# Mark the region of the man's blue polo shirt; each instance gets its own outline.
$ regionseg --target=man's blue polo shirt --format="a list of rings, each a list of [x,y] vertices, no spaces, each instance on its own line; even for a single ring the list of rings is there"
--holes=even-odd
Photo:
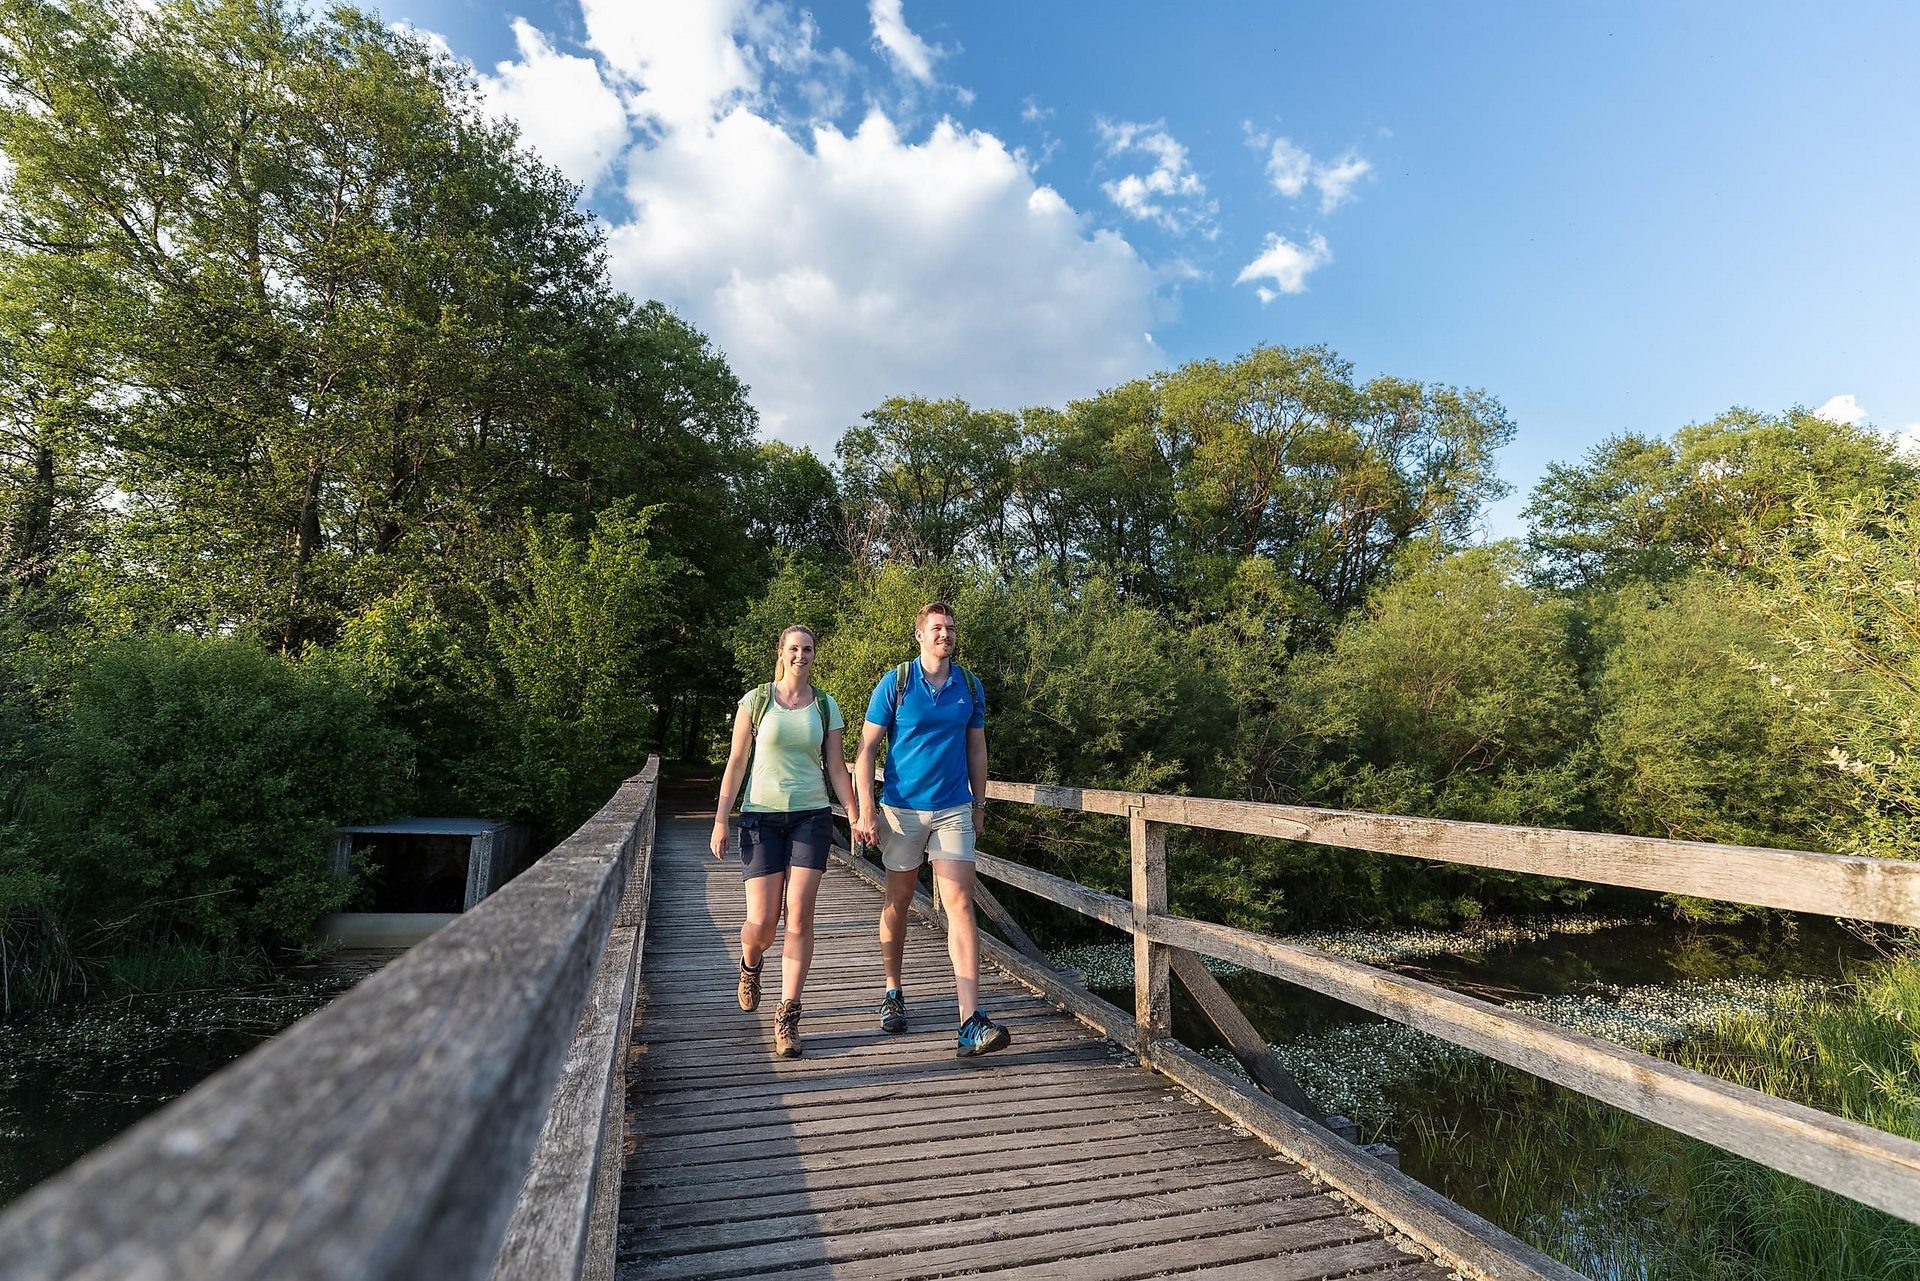
[[[976,706],[971,684],[950,664],[948,680],[937,693],[928,681],[919,659],[909,662],[909,686],[895,718],[893,706],[897,667],[884,674],[870,697],[865,718],[868,723],[890,729],[881,803],[897,808],[931,811],[969,803],[974,799],[969,782],[966,747],[969,728],[984,728],[986,710],[983,694]]]

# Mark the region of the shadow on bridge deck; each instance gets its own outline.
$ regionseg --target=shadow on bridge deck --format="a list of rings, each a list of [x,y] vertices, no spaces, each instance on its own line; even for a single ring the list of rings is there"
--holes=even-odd
[[[837,865],[829,870],[819,901],[815,962],[805,995],[803,1059],[773,1058],[771,1021],[781,963],[770,961],[761,1009],[741,1013],[733,993],[742,900],[737,869],[706,854],[711,802],[687,792],[666,795],[654,858],[653,894],[629,1067],[630,1124],[621,1209],[618,1273],[623,1278],[823,1277],[912,1278],[968,1273],[1031,1277],[1251,1276],[1295,1279],[1368,1275],[1396,1281],[1437,1281],[1448,1273],[1212,1111],[1010,979],[988,968],[982,975],[983,1003],[1014,1034],[1011,1048],[981,1060],[954,1059],[955,998],[942,936],[917,920],[910,929],[906,973],[913,1030],[897,1037],[878,1031],[877,894]]]

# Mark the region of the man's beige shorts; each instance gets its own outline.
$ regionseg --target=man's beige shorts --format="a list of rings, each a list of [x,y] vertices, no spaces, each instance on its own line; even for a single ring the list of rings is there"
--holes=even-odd
[[[975,832],[970,804],[929,811],[897,808],[879,805],[879,838],[883,865],[890,871],[915,872],[925,860],[975,861]]]

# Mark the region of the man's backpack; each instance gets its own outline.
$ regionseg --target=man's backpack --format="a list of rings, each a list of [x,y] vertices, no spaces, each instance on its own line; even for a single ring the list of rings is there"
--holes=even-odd
[[[888,724],[889,736],[893,732],[899,710],[904,700],[914,660],[909,660],[898,665],[894,670],[895,678]],[[982,707],[984,701],[981,687],[977,678],[957,663],[952,663],[952,674],[964,681],[974,708]]]

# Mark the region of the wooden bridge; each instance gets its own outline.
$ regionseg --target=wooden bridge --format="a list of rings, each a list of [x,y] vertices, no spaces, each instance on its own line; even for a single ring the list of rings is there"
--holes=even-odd
[[[989,892],[978,903],[1009,941],[982,937],[985,1003],[1014,1030],[1011,1048],[979,1061],[952,1057],[952,993],[936,905],[922,898],[906,966],[915,1030],[890,1038],[876,1030],[878,868],[844,852],[822,890],[801,1060],[773,1059],[766,1014],[742,1015],[732,996],[739,879],[704,853],[710,809],[663,815],[652,764],[585,826],[510,884],[412,952],[0,1214],[0,1278],[214,1278],[930,1277],[950,1275],[1317,1278],[1572,1277],[1568,1270],[1348,1142],[1315,1113],[1197,959],[1214,956],[1352,1002],[1909,1220],[1920,1222],[1920,1144],[1726,1083],[1433,986],[1263,936],[1169,913],[1165,850],[1169,826],[1215,829],[1904,925],[1920,926],[1920,864],[1149,795],[992,783],[992,800],[1111,815],[1126,822],[1133,893],[1123,900],[983,853],[982,874],[1133,934],[1137,1008],[1123,1013],[1050,968]],[[1169,987],[1177,975],[1260,1087],[1247,1084],[1172,1039]]]

